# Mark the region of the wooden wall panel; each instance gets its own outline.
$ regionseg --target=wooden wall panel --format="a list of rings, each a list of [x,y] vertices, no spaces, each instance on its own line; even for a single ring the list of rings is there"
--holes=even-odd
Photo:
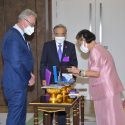
[[[31,46],[33,53],[34,59],[35,61],[34,72],[36,76],[36,83],[34,87],[28,89],[28,103],[35,99],[42,94],[42,91],[40,87],[41,87],[39,75],[39,66],[41,55],[43,44],[43,43],[49,39],[51,39],[51,0],[0,0],[0,28],[1,26],[0,35],[0,46],[2,41],[1,40],[5,31],[12,26],[17,22],[17,17],[19,13],[23,10],[27,8],[34,10],[37,14],[38,15],[37,19],[37,23],[35,28],[35,32],[31,38],[26,37],[28,38],[27,39],[31,41]],[[0,113],[6,111],[6,103],[4,99],[4,97],[2,93],[2,89],[0,85]],[[0,79],[1,79],[2,69],[2,59],[0,56]],[[1,82],[0,80],[0,84],[1,84]]]
[[[5,102],[2,89],[1,89],[2,75],[2,70],[3,66],[1,52],[1,43],[3,34],[5,29],[4,28],[5,23],[4,14],[4,0],[0,0],[0,103],[1,105],[5,105]]]
[[[37,59],[38,63],[37,61],[38,65],[38,75],[37,73],[38,79],[38,95],[41,95],[42,91],[40,87],[41,87],[41,83],[39,74],[40,62],[42,50],[44,42],[45,42],[51,39],[52,34],[51,31],[52,27],[51,26],[51,18],[50,20],[51,16],[50,17],[51,13],[50,11],[51,5],[51,0],[43,0],[42,4],[40,0],[38,0],[36,5],[37,9],[37,11],[38,15],[42,15],[38,17],[37,22],[37,45],[40,45],[37,47],[37,51],[38,61]],[[46,13],[49,11],[50,14]]]

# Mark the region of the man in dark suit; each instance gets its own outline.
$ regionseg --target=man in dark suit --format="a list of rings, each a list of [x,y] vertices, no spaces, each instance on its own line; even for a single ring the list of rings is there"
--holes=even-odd
[[[26,110],[27,94],[27,90],[28,86],[33,86],[35,82],[35,77],[33,73],[33,59],[31,49],[24,37],[24,33],[28,34],[26,35],[31,35],[34,31],[34,27],[36,20],[36,13],[29,9],[26,9],[19,14],[17,24],[16,24],[5,33],[2,46],[2,54],[4,63],[3,72],[3,84],[4,94],[8,104],[8,114],[6,122],[6,125],[25,125],[26,115]]]
[[[43,82],[45,79],[45,69],[47,68],[51,73],[51,78],[50,83],[55,83],[54,81],[53,70],[53,66],[56,66],[57,68],[57,72],[59,76],[59,74],[60,70],[64,69],[70,66],[76,66],[76,68],[78,64],[76,54],[75,45],[72,43],[65,40],[66,38],[67,30],[65,26],[61,24],[57,25],[56,25],[53,30],[54,34],[54,40],[47,42],[45,42],[43,49],[40,65],[40,73],[41,83],[44,84]],[[59,125],[65,125],[65,112],[59,112]],[[61,49],[62,53],[61,58],[58,53],[59,51],[59,45],[61,45]]]

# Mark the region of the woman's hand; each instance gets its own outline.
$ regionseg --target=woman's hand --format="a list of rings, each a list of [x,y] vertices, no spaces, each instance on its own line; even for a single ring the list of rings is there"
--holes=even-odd
[[[68,72],[69,72],[75,75],[78,75],[80,71],[77,67],[73,66],[71,68],[67,68]]]

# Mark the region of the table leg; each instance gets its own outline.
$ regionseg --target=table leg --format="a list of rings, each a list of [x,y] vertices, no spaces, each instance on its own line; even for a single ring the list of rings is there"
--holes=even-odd
[[[79,105],[80,107],[79,103],[80,103],[79,101],[78,104],[76,106],[76,115],[77,121],[77,125],[79,125],[80,119],[80,118],[79,115],[80,117],[79,113],[80,115],[79,110]]]
[[[70,109],[66,108],[66,125],[70,125]]]
[[[84,96],[81,96],[80,101],[81,105],[80,103],[81,111],[81,125],[84,125]]]
[[[50,113],[46,112],[44,112],[44,125],[51,125],[51,118]]]
[[[58,113],[57,112],[53,113],[55,114],[55,125],[58,125]]]
[[[34,125],[38,125],[38,112],[37,107],[34,107]]]
[[[78,107],[74,106],[73,111],[73,125],[78,125],[77,122],[77,108]]]
[[[43,125],[45,125],[45,112],[43,112]]]

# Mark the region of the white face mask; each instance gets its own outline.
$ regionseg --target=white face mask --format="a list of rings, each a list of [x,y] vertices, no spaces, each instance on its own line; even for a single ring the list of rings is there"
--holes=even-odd
[[[58,43],[63,43],[65,39],[65,37],[55,37],[55,41]]]
[[[24,29],[24,33],[28,34],[26,35],[32,35],[30,34],[34,33],[34,27],[28,26],[25,28]]]
[[[88,53],[89,51],[89,49],[87,47],[87,43],[85,47],[83,42],[81,46],[80,45],[80,50],[85,53]]]

